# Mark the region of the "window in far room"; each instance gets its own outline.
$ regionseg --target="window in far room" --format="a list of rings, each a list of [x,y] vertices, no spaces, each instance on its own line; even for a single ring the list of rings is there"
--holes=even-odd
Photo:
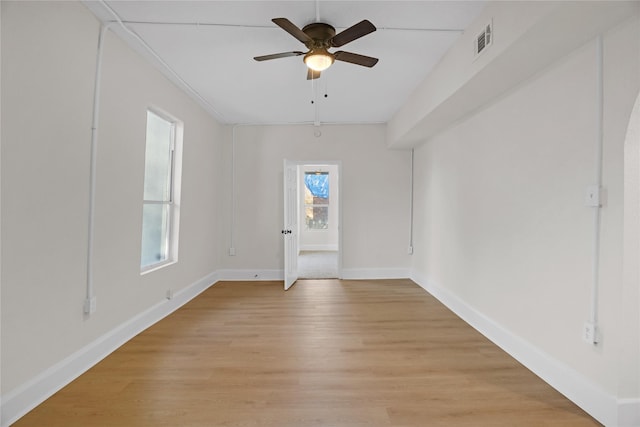
[[[147,115],[144,186],[142,229],[141,267],[143,273],[177,261],[179,213],[182,127],[182,123],[165,114],[156,111],[148,110]]]
[[[328,229],[329,219],[329,172],[305,172],[305,194],[304,198],[305,206],[305,218],[306,228],[310,230],[324,230]]]

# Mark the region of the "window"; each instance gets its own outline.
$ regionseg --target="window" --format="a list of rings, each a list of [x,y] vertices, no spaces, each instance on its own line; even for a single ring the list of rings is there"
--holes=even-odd
[[[143,213],[142,228],[141,271],[145,272],[170,263],[177,261],[177,242],[179,194],[180,190],[179,181],[181,164],[180,153],[182,134],[182,124],[166,115],[151,111],[147,111]]]
[[[323,230],[328,229],[329,219],[329,172],[305,172],[305,193],[304,200],[305,204],[306,220],[305,220],[307,229],[312,230]]]

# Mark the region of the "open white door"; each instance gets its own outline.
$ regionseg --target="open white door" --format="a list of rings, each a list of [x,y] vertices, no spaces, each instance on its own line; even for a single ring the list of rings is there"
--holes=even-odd
[[[293,285],[298,278],[297,260],[298,258],[298,228],[297,224],[298,220],[298,189],[297,164],[284,159],[284,224],[282,232],[284,240],[284,289],[287,290]]]

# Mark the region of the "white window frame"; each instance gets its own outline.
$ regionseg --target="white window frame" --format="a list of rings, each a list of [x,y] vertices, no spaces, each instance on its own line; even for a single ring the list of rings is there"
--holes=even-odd
[[[166,237],[166,259],[145,266],[141,266],[141,274],[149,273],[178,262],[178,244],[180,207],[182,160],[182,155],[183,135],[184,125],[182,121],[161,109],[154,107],[148,107],[147,112],[155,115],[171,124],[170,162],[170,182],[169,201],[157,200],[147,200],[143,198],[143,213],[145,205],[166,205],[169,207],[168,214],[168,221]],[[146,140],[147,136],[145,133],[145,154],[146,152]],[[142,239],[141,241],[141,258],[142,256]],[[144,223],[144,215],[142,220]]]
[[[330,208],[330,198],[331,197],[327,198],[327,203],[321,204],[307,204],[304,195],[307,191],[306,184],[306,180],[303,178],[302,183],[303,183],[302,194],[303,194],[302,198],[304,226],[306,231],[314,233],[317,232],[326,232],[328,231],[331,219]],[[327,211],[327,228],[309,228],[306,219],[306,208],[314,208],[316,207],[326,207]],[[318,174],[327,175],[329,180],[331,177],[329,171],[303,171],[303,177],[309,174],[312,175]],[[329,190],[331,192],[331,186]]]

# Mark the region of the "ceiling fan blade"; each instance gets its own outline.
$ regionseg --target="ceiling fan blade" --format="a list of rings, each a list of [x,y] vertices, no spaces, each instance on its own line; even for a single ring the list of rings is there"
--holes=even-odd
[[[371,57],[343,51],[339,51],[334,53],[335,60],[337,60],[352,63],[358,65],[369,67],[373,67],[378,62],[378,58]]]
[[[258,61],[262,61],[275,59],[287,57],[304,55],[304,52],[297,51],[293,51],[291,52],[286,52],[280,53],[261,56],[254,57],[254,60]]]
[[[335,36],[330,40],[331,46],[335,47],[339,47],[375,31],[376,31],[376,27],[368,20],[364,20],[344,30]]]
[[[299,28],[289,20],[285,18],[275,18],[271,20],[273,22],[303,43],[306,43],[313,40]]]
[[[309,68],[308,67],[307,76],[307,80],[311,80],[315,79],[320,78],[321,73],[320,71],[316,71]]]

